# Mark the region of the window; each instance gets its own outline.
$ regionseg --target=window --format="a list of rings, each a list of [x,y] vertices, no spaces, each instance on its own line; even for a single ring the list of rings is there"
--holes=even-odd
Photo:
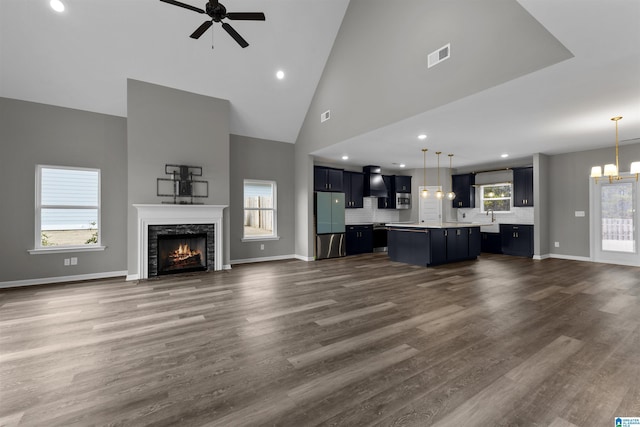
[[[75,247],[96,247],[100,245],[100,170],[38,165],[36,179],[36,226],[35,249],[61,249]]]
[[[511,206],[512,185],[509,183],[500,183],[496,184],[483,185],[480,187],[481,203],[481,212],[485,212],[492,210],[495,212],[510,212]]]
[[[276,183],[271,181],[244,180],[244,225],[243,238],[248,240],[253,239],[277,238],[276,222]]]

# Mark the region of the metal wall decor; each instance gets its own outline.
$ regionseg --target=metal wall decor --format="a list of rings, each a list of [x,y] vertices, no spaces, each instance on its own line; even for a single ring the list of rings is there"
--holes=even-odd
[[[165,174],[170,175],[170,178],[157,178],[157,197],[171,197],[173,201],[163,201],[163,203],[180,204],[203,204],[194,201],[194,199],[208,197],[208,181],[194,179],[194,177],[198,177],[202,176],[202,167],[185,165],[165,164]]]

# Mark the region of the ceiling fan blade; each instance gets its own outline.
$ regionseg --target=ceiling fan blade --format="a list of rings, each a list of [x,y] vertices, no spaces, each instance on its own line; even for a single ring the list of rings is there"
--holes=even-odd
[[[205,21],[202,25],[197,28],[190,36],[191,38],[196,39],[197,39],[213,25],[212,21]]]
[[[252,20],[265,21],[265,17],[264,13],[260,12],[240,12],[238,13],[227,13],[226,18],[233,20]]]
[[[222,26],[227,32],[242,48],[246,48],[249,44],[246,41],[240,34],[235,31],[232,26],[227,23],[222,23]]]
[[[160,0],[160,1],[177,6],[191,10],[200,13],[205,14],[206,12],[202,9],[174,0]]]

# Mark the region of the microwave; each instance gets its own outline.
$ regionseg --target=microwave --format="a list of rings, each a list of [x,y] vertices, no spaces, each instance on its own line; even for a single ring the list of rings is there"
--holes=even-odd
[[[396,193],[396,209],[410,209],[411,207],[411,194],[409,193]]]

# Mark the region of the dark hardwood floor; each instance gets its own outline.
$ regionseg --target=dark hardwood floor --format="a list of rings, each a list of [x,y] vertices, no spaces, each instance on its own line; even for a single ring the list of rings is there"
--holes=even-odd
[[[235,266],[231,271],[177,275],[137,282],[116,279],[0,290],[0,426],[246,426],[363,426],[612,426],[614,416],[640,416],[640,268],[551,259],[542,261],[484,253],[479,260],[425,269],[391,262],[383,253],[314,262],[287,261]]]

